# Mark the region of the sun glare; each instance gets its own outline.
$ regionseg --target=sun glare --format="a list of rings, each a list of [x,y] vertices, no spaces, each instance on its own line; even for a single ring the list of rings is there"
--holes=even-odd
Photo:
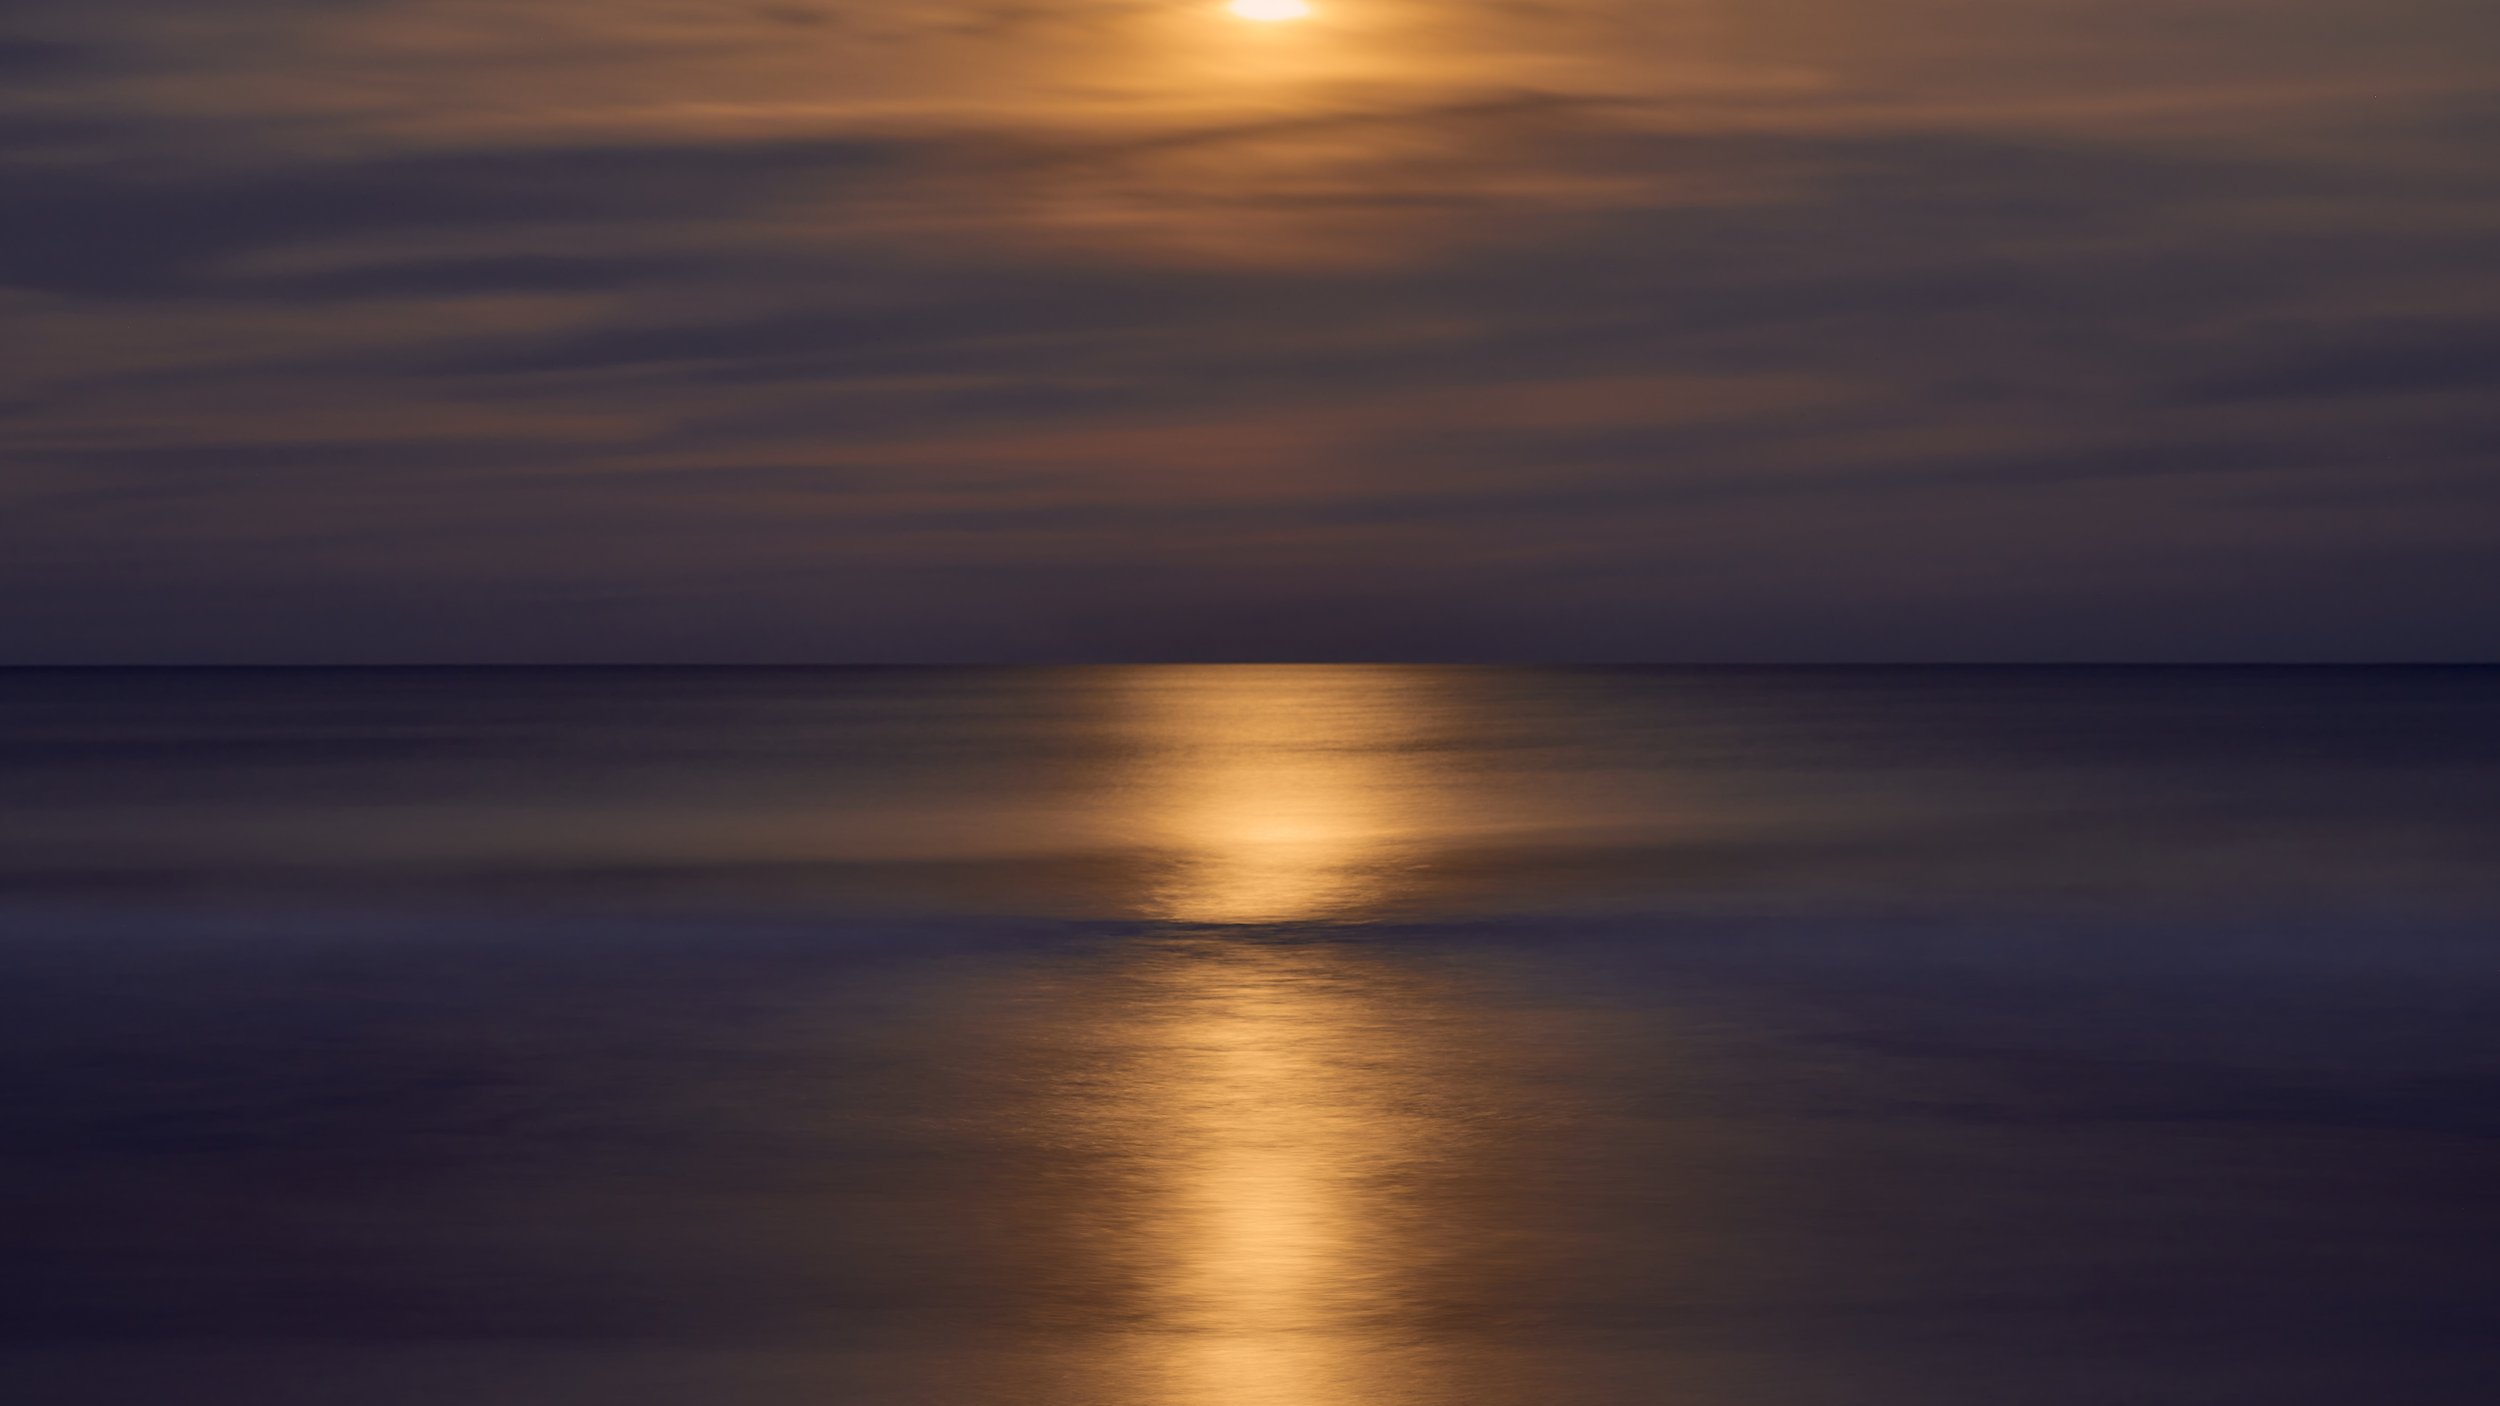
[[[1304,19],[1312,13],[1311,8],[1304,0],[1232,0],[1227,9],[1235,16],[1247,20],[1272,23]]]

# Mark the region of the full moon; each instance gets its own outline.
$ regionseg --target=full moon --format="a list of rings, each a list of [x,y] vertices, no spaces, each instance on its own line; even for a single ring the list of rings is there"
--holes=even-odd
[[[1311,9],[1305,0],[1232,0],[1227,9],[1234,15],[1243,19],[1261,22],[1281,22],[1301,19],[1311,15]]]

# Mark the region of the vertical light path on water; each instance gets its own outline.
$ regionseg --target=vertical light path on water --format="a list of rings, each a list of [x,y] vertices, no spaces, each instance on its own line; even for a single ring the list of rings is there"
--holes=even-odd
[[[1418,750],[1437,713],[1432,680],[1409,671],[1274,669],[1160,670],[1136,676],[1127,698],[1143,749],[1130,794],[1141,836],[1168,858],[1146,912],[1199,932],[1139,949],[1116,981],[1121,994],[1109,1028],[1110,1091],[1093,1112],[1140,1169],[1126,1243],[1112,1248],[1141,1275],[1144,1321],[1107,1367],[1120,1382],[1110,1397],[1167,1406],[1285,1406],[1417,1399],[1427,1394],[1407,1343],[1427,1254],[1411,1191],[1460,1151],[1436,1005],[1421,979],[1338,944],[1277,939],[1296,925],[1358,918],[1389,901],[1433,787]]]
[[[1418,994],[1325,948],[1208,945],[1153,952],[1133,971],[1136,1023],[1126,1032],[1120,1113],[1145,1164],[1128,1254],[1144,1272],[1147,1319],[1113,1366],[1131,1385],[1114,1398],[1181,1406],[1253,1406],[1413,1399],[1421,1386],[1405,1353],[1428,1248],[1405,1188],[1431,1177],[1459,1147],[1433,1087],[1436,1054]]]

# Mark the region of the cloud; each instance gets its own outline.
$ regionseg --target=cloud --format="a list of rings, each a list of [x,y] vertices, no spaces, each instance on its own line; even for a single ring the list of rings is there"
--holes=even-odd
[[[92,68],[105,59],[106,51],[95,46],[44,40],[0,36],[0,76],[18,81],[35,80],[72,74]]]
[[[198,292],[231,260],[379,235],[445,237],[468,231],[602,225],[673,218],[690,209],[733,211],[768,198],[798,172],[813,178],[876,163],[884,153],[875,144],[839,141],[674,147],[572,148],[435,153],[330,164],[289,163],[270,168],[126,171],[115,167],[37,165],[10,173],[8,186],[25,215],[0,228],[0,283],[24,289],[106,294]]]
[[[2208,401],[2307,401],[2462,390],[2500,391],[2500,318],[2462,324],[2351,328],[2332,344],[2273,356],[2252,367],[2203,379],[2188,388],[2189,398]]]
[[[1,378],[0,656],[143,655],[178,643],[130,602],[179,594],[201,655],[334,652],[377,598],[442,592],[425,649],[527,652],[579,625],[630,658],[632,602],[671,601],[667,650],[712,637],[735,658],[1082,652],[1517,654],[1538,640],[1600,655],[1723,653],[1917,652],[2108,652],[2225,649],[2264,596],[2290,653],[2365,654],[2399,621],[2412,651],[2480,650],[2489,633],[2443,566],[2355,595],[2352,561],[2449,561],[2500,536],[2481,477],[2500,429],[2478,388],[2500,371],[2500,296],[2484,252],[2500,206],[2475,179],[2478,15],[2422,11],[2351,43],[2331,38],[2346,0],[2308,0],[2259,42],[2077,29],[2082,11],[1899,0],[1882,34],[1859,9],[1802,0],[1790,33],[1753,7],[1703,5],[1699,31],[1608,3],[1428,10],[1386,3],[1263,60],[1190,5],[786,7],[369,0],[353,5],[35,7],[42,37],[0,55],[40,81],[0,96],[0,314],[41,350]]]

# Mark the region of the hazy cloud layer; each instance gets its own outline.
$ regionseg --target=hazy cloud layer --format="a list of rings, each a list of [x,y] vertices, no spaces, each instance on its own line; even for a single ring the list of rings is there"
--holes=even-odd
[[[2463,0],[1834,0],[1431,4],[1334,0],[1313,24],[1257,29],[1198,2],[700,4],[687,0],[26,1],[0,27],[1,659],[780,659],[1163,656],[1776,657],[2491,657],[2500,641],[2488,577],[2500,540],[2500,18]]]

